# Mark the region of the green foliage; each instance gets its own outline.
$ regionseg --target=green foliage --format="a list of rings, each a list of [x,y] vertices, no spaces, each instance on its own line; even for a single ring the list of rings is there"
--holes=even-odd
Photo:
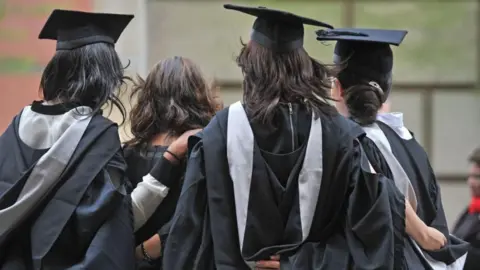
[[[456,81],[473,81],[476,77],[476,53],[477,49],[476,24],[477,3],[469,1],[408,1],[393,3],[381,3],[374,1],[362,1],[356,5],[356,26],[361,27],[396,29],[404,29],[410,31],[399,48],[395,48],[395,77],[400,80],[413,81],[445,81],[449,82]]]
[[[5,74],[5,73],[9,74],[16,73],[26,73],[36,71],[38,70],[38,66],[35,62],[35,61],[31,59],[23,58],[3,57],[5,58],[0,58],[0,74]]]
[[[3,19],[6,13],[6,0],[0,0],[0,22]]]

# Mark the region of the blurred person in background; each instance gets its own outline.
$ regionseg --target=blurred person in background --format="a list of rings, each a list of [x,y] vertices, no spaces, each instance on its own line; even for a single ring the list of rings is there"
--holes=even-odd
[[[254,269],[278,268],[278,254],[282,269],[385,269],[393,269],[393,235],[404,233],[395,229],[394,224],[405,222],[401,216],[392,217],[392,210],[405,205],[388,190],[396,187],[380,176],[370,173],[367,160],[356,140],[349,134],[353,127],[360,137],[363,133],[361,128],[339,114],[328,102],[330,94],[329,69],[310,57],[303,47],[304,24],[333,28],[324,23],[285,12],[262,7],[256,8],[224,4],[225,8],[256,16],[250,40],[241,50],[237,62],[244,76],[243,86],[244,90],[243,103],[238,102],[219,112],[203,131],[193,137],[192,142],[196,141],[189,158],[183,187],[164,249],[164,268],[169,270],[184,269]],[[271,265],[256,261],[270,259]],[[354,229],[345,230],[345,222]]]
[[[474,270],[479,269],[480,265],[480,147],[475,149],[469,157],[470,166],[469,175],[467,182],[470,188],[471,200],[470,204],[464,212],[459,217],[454,227],[453,232],[456,236],[470,243],[471,247],[468,254],[464,269],[467,270]]]
[[[404,269],[447,269],[462,270],[467,253],[468,244],[453,236],[449,232],[440,194],[440,189],[426,153],[403,123],[403,115],[399,113],[379,113],[390,94],[392,83],[393,55],[390,45],[400,45],[407,32],[399,30],[359,29],[345,29],[323,30],[317,31],[317,39],[321,41],[337,41],[334,52],[334,63],[341,67],[334,84],[332,96],[338,101],[336,105],[340,112],[362,126],[367,135],[359,140],[371,163],[374,172],[382,174],[394,181],[405,202],[405,208],[406,222],[394,224],[410,235],[405,239],[403,233],[395,235],[395,245],[399,252],[395,255],[395,266]]]
[[[204,78],[198,66],[189,59],[177,56],[160,61],[155,65],[144,81],[140,76],[136,80],[131,96],[137,100],[130,113],[132,139],[124,144],[124,154],[128,166],[127,173],[134,187],[143,183],[134,180],[139,180],[152,169],[153,165],[167,153],[169,145],[184,133],[194,134],[207,125],[217,109],[223,108],[223,104],[219,98],[219,88],[215,86],[211,87]],[[177,168],[162,177],[169,181],[164,181],[162,189],[164,193],[160,196],[154,193],[150,196],[156,196],[158,200],[151,199],[152,204],[145,206],[146,216],[151,216],[145,224],[135,232],[136,246],[136,256],[139,262],[138,269],[161,269],[161,259],[162,245],[168,236],[168,224],[174,212],[181,189],[186,161],[179,158]]]

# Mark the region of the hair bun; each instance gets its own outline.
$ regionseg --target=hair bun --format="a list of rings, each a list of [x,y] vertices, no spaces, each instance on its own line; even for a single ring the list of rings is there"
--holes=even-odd
[[[367,84],[372,87],[371,88],[377,95],[381,102],[383,103],[384,99],[384,92],[380,85],[376,82],[375,81],[371,81]]]

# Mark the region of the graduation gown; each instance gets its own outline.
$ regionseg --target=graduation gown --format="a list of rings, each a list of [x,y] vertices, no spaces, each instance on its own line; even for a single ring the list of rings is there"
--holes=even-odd
[[[403,263],[406,269],[463,269],[468,248],[468,244],[454,236],[449,232],[440,194],[440,188],[436,180],[428,158],[425,152],[412,135],[403,125],[402,115],[397,113],[379,115],[378,121],[372,125],[363,127],[368,136],[361,139],[362,146],[375,170],[394,180],[397,187],[408,199],[420,218],[429,226],[433,227],[442,232],[448,238],[448,243],[443,248],[433,251],[422,250],[415,241],[406,235],[405,239]]]
[[[470,247],[466,260],[464,267],[464,270],[476,270],[480,265],[480,213],[469,213],[467,208],[460,216],[457,221],[452,231],[452,234],[469,243]]]
[[[161,239],[163,239],[162,235],[165,235],[164,231],[168,232],[168,223],[173,216],[180,193],[183,180],[183,174],[185,170],[185,165],[175,166],[170,170],[163,170],[161,177],[157,178],[168,187],[168,195],[164,198],[145,224],[135,232],[135,243],[138,245],[149,239],[155,234],[159,234]],[[160,162],[167,148],[166,146],[150,146],[144,150],[140,150],[134,147],[126,146],[123,151],[128,168],[127,175],[134,189],[141,182],[142,178],[150,172],[155,163]],[[154,269],[161,269],[161,264],[162,260],[161,257],[151,263],[143,261],[137,261],[137,269],[141,270]]]
[[[125,187],[125,172],[126,168],[122,153],[116,124],[98,114],[89,117],[79,116],[76,112],[85,112],[85,107],[78,107],[68,104],[44,105],[40,102],[34,102],[31,106],[27,106],[14,119],[0,139],[0,211],[0,217],[9,216],[8,222],[2,223],[0,235],[0,269],[11,270],[52,269],[133,269],[135,264],[134,257],[134,245],[131,206]]]
[[[242,105],[235,103],[217,114],[207,127],[189,142],[194,146],[190,153],[183,187],[164,250],[164,269],[249,269],[256,260],[268,259],[270,255],[281,254],[281,269],[394,269],[399,237],[404,229],[404,198],[396,192],[394,186],[379,175],[370,173],[368,162],[358,142],[350,134],[363,135],[361,128],[339,115],[315,118],[300,104],[283,104],[277,109],[273,127],[255,123],[250,124]]]

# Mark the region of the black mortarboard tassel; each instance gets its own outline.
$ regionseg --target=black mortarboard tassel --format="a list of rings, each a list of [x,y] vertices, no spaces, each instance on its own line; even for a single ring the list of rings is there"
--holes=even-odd
[[[304,29],[304,24],[318,26],[333,29],[331,25],[312,19],[300,16],[284,11],[271,9],[264,7],[253,7],[241,6],[229,4],[225,4],[223,8],[242,12],[257,17],[254,23],[251,35],[251,39],[263,46],[277,52],[288,52],[303,47]]]
[[[126,27],[133,18],[133,15],[119,14],[97,13],[55,9],[50,16],[44,26],[39,35],[39,39],[46,39],[57,40],[56,50],[72,50],[89,44],[100,43],[104,43],[115,44]]]
[[[337,64],[346,64],[345,69],[340,72],[338,76],[342,76],[342,73],[348,73],[363,78],[367,81],[384,82],[389,82],[383,85],[380,85],[384,93],[384,99],[387,99],[391,86],[391,74],[393,66],[393,54],[390,45],[399,46],[408,32],[403,30],[370,29],[360,28],[339,28],[331,30],[317,30],[317,40],[322,41],[337,41],[334,52],[334,62]],[[348,85],[343,87],[349,87]]]

